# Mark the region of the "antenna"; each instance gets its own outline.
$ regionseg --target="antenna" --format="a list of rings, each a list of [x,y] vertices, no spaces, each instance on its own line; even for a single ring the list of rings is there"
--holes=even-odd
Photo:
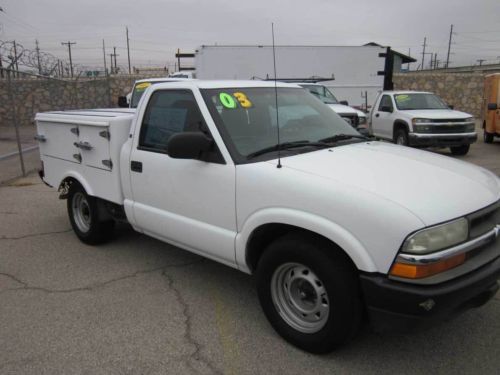
[[[277,84],[276,62],[275,53],[274,29],[274,23],[271,24],[272,28],[272,48],[273,54],[274,76],[274,84],[275,94],[276,116],[277,124],[278,152],[278,163],[277,168],[281,168],[282,167],[281,162],[281,156],[280,135],[279,120],[278,105]]]

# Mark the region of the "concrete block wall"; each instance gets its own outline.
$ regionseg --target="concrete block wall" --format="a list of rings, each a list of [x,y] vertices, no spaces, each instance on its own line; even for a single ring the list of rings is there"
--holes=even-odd
[[[449,104],[454,105],[455,109],[469,113],[473,115],[477,118],[481,117],[482,104],[484,85],[484,74],[480,73],[425,73],[412,72],[408,73],[403,73],[393,74],[394,90],[417,90],[434,92],[445,100]]]
[[[0,126],[14,126],[14,114],[20,126],[25,126],[33,124],[33,119],[36,113],[45,111],[92,108],[105,108],[116,107],[119,96],[124,95],[131,91],[135,81],[139,79],[156,77],[151,75],[125,75],[106,78],[96,79],[60,80],[27,77],[17,78],[11,78],[10,82],[5,78],[0,80]]]

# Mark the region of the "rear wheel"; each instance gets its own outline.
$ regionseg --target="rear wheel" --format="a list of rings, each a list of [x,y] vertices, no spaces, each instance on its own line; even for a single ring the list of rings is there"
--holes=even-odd
[[[67,207],[70,222],[75,233],[82,242],[93,245],[102,243],[110,239],[112,235],[115,222],[112,220],[104,220],[100,218],[98,204],[96,198],[88,195],[83,187],[76,182],[71,184],[68,194]]]
[[[260,302],[266,316],[273,327],[281,336],[292,344],[304,350],[314,353],[327,353],[344,343],[356,333],[361,319],[361,305],[357,277],[355,268],[345,255],[337,248],[327,241],[320,238],[299,234],[291,234],[278,239],[267,248],[259,262],[257,273],[257,287]]]
[[[401,145],[408,146],[409,144],[409,139],[407,130],[403,128],[398,128],[395,133],[395,138],[394,140],[396,144]]]
[[[459,146],[454,146],[450,147],[451,153],[454,155],[461,156],[465,155],[469,152],[470,146],[471,145],[463,145]]]

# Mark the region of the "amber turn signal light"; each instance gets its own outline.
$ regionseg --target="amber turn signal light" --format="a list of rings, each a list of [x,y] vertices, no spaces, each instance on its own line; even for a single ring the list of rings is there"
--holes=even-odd
[[[396,260],[390,271],[390,275],[393,276],[411,279],[418,279],[428,277],[440,273],[458,266],[464,263],[466,258],[465,252],[433,263],[425,264],[416,264],[398,263]]]

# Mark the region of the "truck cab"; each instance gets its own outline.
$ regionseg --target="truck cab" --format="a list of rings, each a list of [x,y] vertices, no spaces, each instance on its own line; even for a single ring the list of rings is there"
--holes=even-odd
[[[500,137],[500,72],[495,74],[487,75],[485,78],[485,84],[483,100],[483,134],[485,143],[492,143],[495,137]]]
[[[374,137],[392,141],[400,145],[419,147],[449,147],[453,155],[464,155],[468,153],[470,145],[477,140],[477,134],[475,130],[475,120],[471,114],[454,110],[435,94],[428,92],[406,91],[383,91],[378,96],[370,113],[370,132]]]

